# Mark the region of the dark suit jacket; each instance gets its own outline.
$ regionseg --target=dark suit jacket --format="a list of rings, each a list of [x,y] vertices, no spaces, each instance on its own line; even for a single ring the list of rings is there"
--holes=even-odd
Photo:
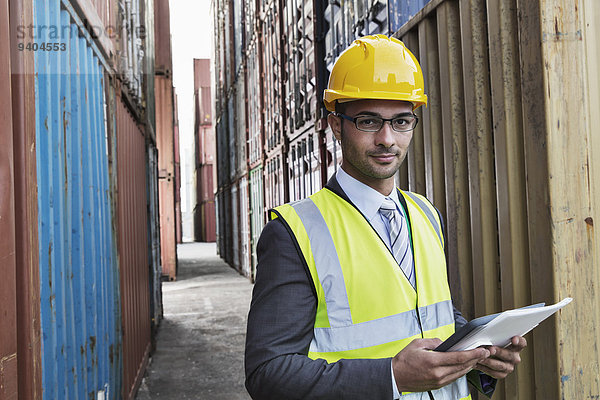
[[[391,358],[379,359],[343,359],[330,364],[323,360],[311,360],[307,356],[312,337],[317,304],[316,292],[307,266],[296,241],[285,224],[278,219],[266,223],[257,246],[258,263],[256,279],[248,320],[245,357],[246,387],[253,399],[392,399]],[[325,186],[350,202],[334,177]],[[467,322],[455,309],[455,320],[459,326]]]

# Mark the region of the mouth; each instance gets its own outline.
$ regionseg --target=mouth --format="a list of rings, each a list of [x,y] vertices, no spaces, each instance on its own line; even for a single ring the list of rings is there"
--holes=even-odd
[[[388,163],[392,162],[397,158],[398,154],[390,153],[384,153],[380,154],[370,154],[370,155],[375,161],[383,163]]]

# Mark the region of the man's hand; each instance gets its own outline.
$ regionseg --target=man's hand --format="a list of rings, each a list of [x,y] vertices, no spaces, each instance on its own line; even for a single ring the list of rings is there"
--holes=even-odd
[[[392,361],[394,376],[399,392],[421,392],[440,388],[454,381],[467,373],[477,365],[488,368],[493,368],[484,364],[491,354],[490,350],[483,348],[477,348],[469,351],[451,352],[439,352],[431,351],[442,343],[440,339],[415,339],[395,356]]]
[[[494,346],[486,347],[490,352],[491,357],[481,361],[474,367],[477,369],[492,377],[499,379],[504,378],[513,371],[516,365],[521,362],[520,353],[527,345],[526,340],[520,336],[516,336],[511,339],[511,344],[505,348]]]

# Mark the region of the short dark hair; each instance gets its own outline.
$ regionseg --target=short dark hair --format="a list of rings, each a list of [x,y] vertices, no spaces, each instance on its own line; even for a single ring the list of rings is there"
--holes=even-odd
[[[339,113],[345,114],[347,107],[348,102],[343,102],[336,101],[335,104],[335,111]]]

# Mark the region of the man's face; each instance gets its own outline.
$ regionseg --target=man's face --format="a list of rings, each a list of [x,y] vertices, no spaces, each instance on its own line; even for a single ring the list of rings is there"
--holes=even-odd
[[[393,177],[399,168],[405,157],[414,131],[400,132],[394,131],[389,122],[385,122],[381,129],[377,132],[366,132],[358,130],[353,122],[330,114],[328,120],[335,136],[341,143],[343,158],[342,167],[350,175],[362,182],[376,189],[383,188],[387,191],[393,189]],[[354,118],[362,115],[377,116],[387,119],[393,118],[399,115],[412,112],[412,104],[408,102],[392,100],[360,100],[346,103],[343,113]]]

